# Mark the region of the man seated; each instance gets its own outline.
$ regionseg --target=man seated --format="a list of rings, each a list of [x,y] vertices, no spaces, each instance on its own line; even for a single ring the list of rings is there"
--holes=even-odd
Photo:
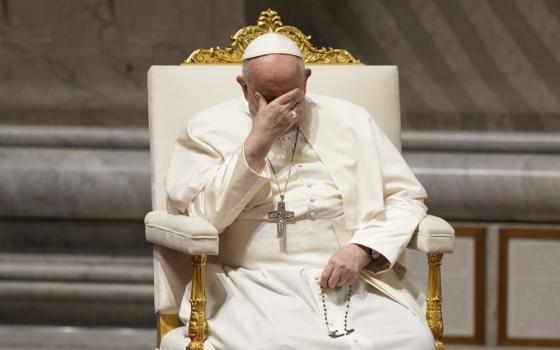
[[[339,99],[306,93],[306,83],[312,72],[305,68],[298,46],[286,36],[268,32],[256,38],[244,52],[241,75],[236,78],[246,97],[225,102],[193,116],[179,135],[166,179],[169,209],[203,218],[215,226],[220,234],[220,253],[218,262],[209,265],[207,279],[209,336],[205,347],[219,350],[258,349],[336,350],[341,349],[434,349],[434,340],[425,320],[423,294],[411,282],[401,256],[421,219],[426,215],[425,192],[395,148],[363,108]],[[163,339],[161,349],[184,349],[188,340],[184,328],[180,332],[174,331]],[[185,324],[190,314],[188,287],[180,309],[180,317]]]

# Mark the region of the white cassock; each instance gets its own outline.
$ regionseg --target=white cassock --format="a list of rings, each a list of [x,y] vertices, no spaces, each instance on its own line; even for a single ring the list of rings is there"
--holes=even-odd
[[[267,218],[268,212],[276,209],[280,193],[269,164],[259,174],[249,168],[244,157],[243,143],[251,128],[251,119],[244,99],[235,99],[206,110],[193,117],[179,135],[166,181],[169,210],[205,218],[220,231],[220,257],[208,267],[207,278],[209,337],[205,345],[210,349],[271,349],[317,350],[340,349],[400,349],[421,350],[434,349],[434,341],[425,319],[425,301],[421,286],[411,281],[402,254],[420,220],[426,215],[425,192],[398,152],[364,109],[345,101],[324,96],[307,94],[305,115],[302,120],[291,175],[287,178],[295,132],[275,142],[269,154],[283,192],[287,180],[285,196],[286,209],[295,213],[294,219],[287,221],[286,239],[278,240],[276,222]],[[349,243],[357,243],[371,248],[382,255],[363,269],[360,279],[353,284],[349,303],[347,287],[326,290],[323,298],[318,279],[328,260],[338,248]],[[183,327],[170,332],[162,341],[161,349],[184,349],[188,340]],[[180,319],[186,324],[190,314],[188,285],[180,309]],[[356,331],[343,337],[331,338],[327,333],[336,330],[343,334],[347,312],[346,327]]]

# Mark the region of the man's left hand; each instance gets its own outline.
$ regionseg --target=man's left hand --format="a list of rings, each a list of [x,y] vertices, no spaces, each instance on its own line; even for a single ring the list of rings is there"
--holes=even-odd
[[[361,269],[371,262],[371,256],[368,252],[368,249],[356,244],[349,244],[339,249],[332,255],[323,271],[321,275],[320,284],[322,288],[332,288],[351,285],[359,276]]]

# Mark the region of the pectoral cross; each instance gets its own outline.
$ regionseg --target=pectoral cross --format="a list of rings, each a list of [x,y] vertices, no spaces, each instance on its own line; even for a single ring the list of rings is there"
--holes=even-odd
[[[268,219],[275,219],[277,224],[277,239],[284,239],[286,231],[286,220],[294,218],[294,211],[286,211],[285,204],[283,196],[281,196],[281,200],[278,203],[276,211],[272,211],[268,213]]]

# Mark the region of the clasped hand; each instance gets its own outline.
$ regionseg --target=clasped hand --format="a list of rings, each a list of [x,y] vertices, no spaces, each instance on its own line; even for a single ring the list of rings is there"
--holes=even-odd
[[[356,244],[349,244],[340,248],[332,255],[322,273],[320,280],[320,284],[322,288],[333,288],[351,285],[359,276],[361,269],[371,262],[371,256],[366,249]]]

